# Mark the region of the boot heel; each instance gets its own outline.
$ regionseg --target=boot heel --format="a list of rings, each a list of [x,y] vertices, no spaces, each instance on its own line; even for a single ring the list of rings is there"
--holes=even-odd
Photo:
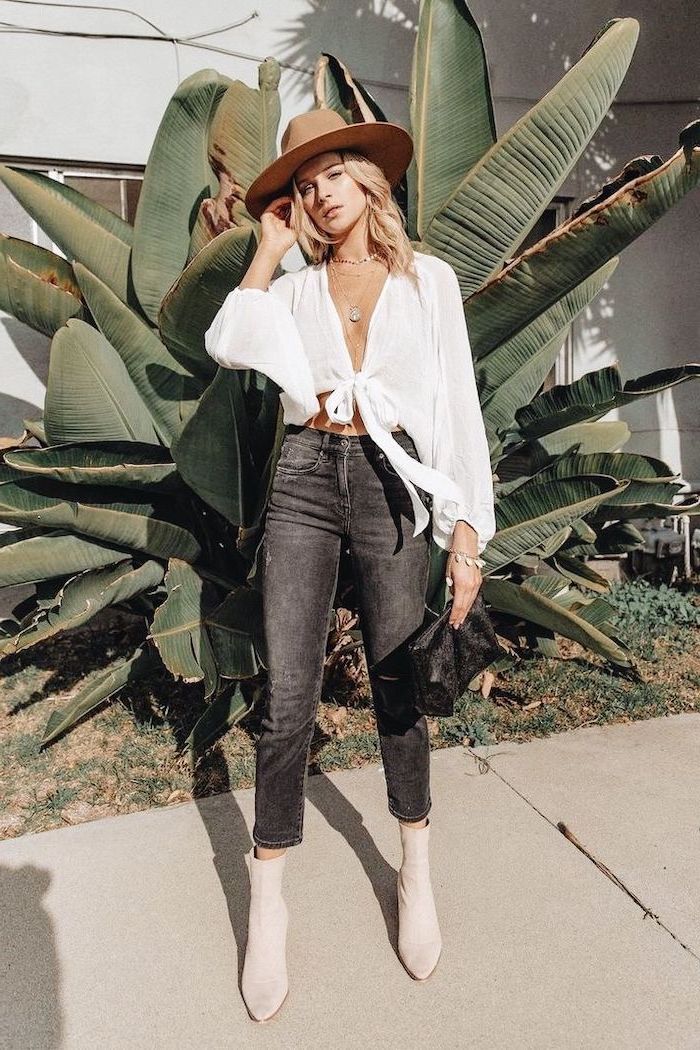
[[[279,1010],[285,1001],[289,992],[286,960],[286,938],[288,923],[288,908],[281,894],[282,881],[287,853],[265,860],[254,857],[254,846],[247,856],[250,876],[250,902],[247,940],[241,987],[244,1002],[252,1019],[261,1022],[271,1019]]]

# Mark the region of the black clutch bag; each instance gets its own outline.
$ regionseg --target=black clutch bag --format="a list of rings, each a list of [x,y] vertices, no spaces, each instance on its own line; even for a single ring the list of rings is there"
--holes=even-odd
[[[415,691],[415,704],[418,711],[428,715],[451,716],[454,712],[454,702],[464,693],[473,677],[506,652],[498,641],[480,590],[465,618],[457,629],[450,626],[449,618],[453,602],[449,602],[440,615],[428,610],[433,620],[408,642],[407,650]]]

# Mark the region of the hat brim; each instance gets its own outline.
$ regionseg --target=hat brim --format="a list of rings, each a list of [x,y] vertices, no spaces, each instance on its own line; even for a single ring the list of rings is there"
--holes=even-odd
[[[297,168],[308,159],[324,152],[344,148],[356,150],[381,167],[391,186],[395,186],[407,169],[413,156],[413,141],[408,132],[399,125],[382,121],[349,124],[345,127],[318,136],[284,153],[261,172],[251,184],[245,195],[245,207],[251,215],[258,221],[264,210],[275,198],[284,194]]]

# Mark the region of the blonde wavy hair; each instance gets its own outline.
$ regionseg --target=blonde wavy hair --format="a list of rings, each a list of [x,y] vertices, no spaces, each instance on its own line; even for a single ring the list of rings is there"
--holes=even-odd
[[[365,192],[369,250],[384,260],[392,274],[406,274],[417,286],[418,278],[415,268],[414,251],[405,228],[405,218],[392,197],[390,185],[381,168],[362,154],[352,150],[337,150],[346,171]],[[291,181],[292,210],[299,246],[313,264],[329,261],[335,241],[318,227],[305,210],[302,196],[293,177]]]

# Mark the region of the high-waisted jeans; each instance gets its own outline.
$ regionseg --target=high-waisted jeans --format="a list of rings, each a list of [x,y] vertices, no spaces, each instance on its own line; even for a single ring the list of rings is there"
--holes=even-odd
[[[254,840],[260,847],[279,848],[300,844],[302,837],[309,754],[322,688],[327,639],[338,579],[342,543],[349,549],[366,661],[377,725],[390,814],[405,821],[420,821],[431,808],[429,777],[430,747],[426,717],[416,711],[404,643],[423,624],[429,566],[430,528],[413,538],[414,514],[408,491],[384,454],[369,435],[344,435],[288,423],[268,505],[262,549],[263,622],[268,665],[268,676],[261,732],[256,744],[256,771]],[[396,431],[393,436],[414,459],[419,459],[413,440],[405,431]],[[417,489],[428,510],[431,505],[430,493]]]

